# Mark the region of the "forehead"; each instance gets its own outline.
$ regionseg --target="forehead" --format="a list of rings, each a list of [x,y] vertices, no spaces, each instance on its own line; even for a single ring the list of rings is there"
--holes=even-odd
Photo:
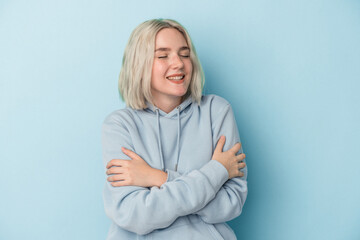
[[[158,48],[179,48],[184,46],[188,46],[188,45],[182,33],[177,30],[178,29],[170,28],[164,28],[157,33],[155,41],[155,47]]]

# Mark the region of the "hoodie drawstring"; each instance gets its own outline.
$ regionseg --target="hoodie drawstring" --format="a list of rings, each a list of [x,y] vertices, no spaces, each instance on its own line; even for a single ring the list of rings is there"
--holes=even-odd
[[[176,151],[177,153],[176,158],[175,171],[177,171],[179,160],[180,147],[179,149],[180,142],[180,136],[181,130],[180,132],[181,127],[180,120],[180,112],[181,108],[179,105],[177,108],[178,126],[177,142]],[[162,150],[161,143],[160,126],[160,122],[159,109],[157,108],[154,110],[156,111],[157,119],[158,140],[159,149],[159,153],[161,160],[161,168],[164,172],[164,163]]]
[[[178,113],[177,111],[178,121],[178,129],[177,144],[177,158],[176,162],[177,160],[175,167],[175,171],[177,171],[179,159],[179,153],[180,137],[180,131],[181,133],[180,129],[181,125],[180,127],[180,113],[181,107],[179,106],[177,107]]]
[[[164,164],[162,151],[161,144],[160,129],[159,113],[159,109],[155,108],[157,109],[155,110],[157,115],[157,121],[158,137],[159,153],[160,154],[161,166],[162,171],[164,171]]]

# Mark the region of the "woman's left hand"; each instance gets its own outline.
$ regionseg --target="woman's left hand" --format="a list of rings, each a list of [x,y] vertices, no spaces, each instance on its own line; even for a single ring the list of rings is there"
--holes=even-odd
[[[122,151],[133,160],[112,159],[114,160],[109,161],[106,167],[107,169],[106,174],[110,175],[107,179],[113,187],[128,186],[152,187],[154,186],[160,187],[166,181],[167,177],[167,173],[157,169],[151,167],[139,156],[134,152],[128,149],[122,147]]]

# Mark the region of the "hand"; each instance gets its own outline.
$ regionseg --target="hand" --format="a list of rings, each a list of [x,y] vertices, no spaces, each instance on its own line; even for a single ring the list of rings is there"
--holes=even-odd
[[[213,155],[212,158],[213,159],[221,163],[227,170],[229,175],[229,179],[236,177],[243,177],[244,173],[239,170],[243,168],[246,166],[245,162],[239,162],[244,160],[245,158],[245,154],[241,154],[237,155],[235,154],[240,150],[241,146],[241,143],[236,143],[232,148],[225,152],[222,152],[225,142],[225,136],[221,136],[217,144]]]
[[[155,186],[159,187],[166,182],[167,177],[167,173],[157,169],[151,167],[140,157],[134,152],[126,148],[122,148],[123,152],[133,160],[112,159],[106,166],[107,169],[106,174],[111,175],[107,179],[113,187],[128,186],[152,187]]]

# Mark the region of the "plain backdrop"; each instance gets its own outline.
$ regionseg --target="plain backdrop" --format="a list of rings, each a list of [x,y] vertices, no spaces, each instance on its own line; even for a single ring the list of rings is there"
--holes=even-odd
[[[248,183],[249,193],[242,215],[229,223],[239,239],[254,240],[340,239],[345,240],[360,240],[360,149],[359,145],[360,129],[360,2],[355,0],[310,0],[296,1],[274,0],[210,1],[168,0],[138,1],[103,0],[94,1],[76,0],[49,1],[1,0],[0,5],[0,239],[9,240],[27,239],[42,240],[94,240],[105,239],[110,222],[103,211],[102,190],[106,175],[102,163],[100,134],[102,122],[107,114],[125,106],[118,96],[117,83],[124,49],[131,31],[140,23],[151,18],[172,18],[183,24],[191,35],[206,75],[205,94],[218,94],[230,102],[234,110],[249,169]]]

